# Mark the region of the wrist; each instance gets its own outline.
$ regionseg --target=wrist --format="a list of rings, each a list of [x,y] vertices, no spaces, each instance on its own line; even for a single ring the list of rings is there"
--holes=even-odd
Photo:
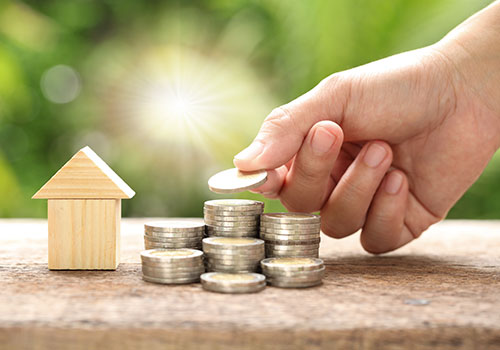
[[[470,18],[453,30],[440,41],[430,47],[441,56],[451,75],[459,99],[465,99],[459,103],[465,104],[478,121],[491,127],[494,135],[491,137],[494,141],[497,150],[500,146],[500,90],[499,86],[500,78],[500,1],[497,1]]]

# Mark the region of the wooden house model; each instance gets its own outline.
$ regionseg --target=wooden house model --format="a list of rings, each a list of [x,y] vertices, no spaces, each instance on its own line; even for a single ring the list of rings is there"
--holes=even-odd
[[[49,269],[68,269],[115,270],[119,264],[120,246],[121,199],[131,199],[135,193],[97,154],[87,146],[76,153],[33,197],[35,199],[48,199],[48,263]]]

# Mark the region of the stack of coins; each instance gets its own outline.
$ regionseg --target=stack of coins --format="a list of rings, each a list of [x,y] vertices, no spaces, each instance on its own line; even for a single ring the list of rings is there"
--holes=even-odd
[[[242,237],[208,237],[203,240],[203,250],[205,254],[205,258],[206,266],[208,271],[221,272],[236,273],[257,272],[260,268],[259,262],[265,257],[264,245],[264,241],[256,238]]]
[[[260,215],[263,211],[264,203],[259,201],[236,199],[225,199],[221,200],[209,200],[204,203],[204,217],[208,236],[229,237],[258,237]]]
[[[201,242],[205,234],[205,227],[204,222],[192,220],[186,220],[170,221],[158,221],[145,224],[145,232],[144,237],[145,249],[151,249],[158,248],[171,249],[184,248],[201,249]]]
[[[266,285],[265,276],[257,273],[242,273],[238,274],[215,272],[211,272],[201,275],[201,279],[202,287],[206,290],[214,292],[235,294],[242,293],[251,293],[258,292],[264,289]]]
[[[182,284],[198,282],[201,274],[205,273],[205,268],[203,262],[203,252],[193,249],[182,249],[152,249],[141,252],[142,269],[144,281],[166,284]]]
[[[318,257],[320,238],[320,216],[312,214],[296,213],[268,213],[261,215],[260,232],[260,237],[265,241],[266,253],[266,257],[309,257],[316,258]]]
[[[321,284],[325,269],[322,259],[310,258],[268,258],[261,261],[262,272],[266,277],[269,284],[273,286],[285,288],[302,288],[315,286]]]

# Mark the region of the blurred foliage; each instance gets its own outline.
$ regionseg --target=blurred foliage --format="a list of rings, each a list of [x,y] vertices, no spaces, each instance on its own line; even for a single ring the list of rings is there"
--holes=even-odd
[[[274,107],[290,100],[307,91],[327,75],[396,53],[430,44],[438,40],[456,25],[489,2],[480,0],[314,0],[309,1],[289,0],[246,1],[240,0],[182,1],[76,0],[17,1],[0,0],[0,194],[0,217],[46,216],[46,202],[30,200],[31,195],[80,148],[88,144],[138,193],[134,200],[124,201],[124,216],[201,216],[203,200],[218,197],[207,191],[206,182],[209,175],[232,164],[232,156],[252,140],[266,114]],[[496,157],[480,179],[450,213],[450,217],[477,218],[500,218],[499,185],[500,160]],[[174,95],[181,91],[204,101],[185,120],[161,119],[162,113],[185,113],[181,104],[176,111],[166,110],[161,100],[163,90]],[[267,200],[268,210],[282,210],[279,202]],[[247,198],[260,198],[252,194],[242,194]],[[62,65],[65,69],[50,69]]]

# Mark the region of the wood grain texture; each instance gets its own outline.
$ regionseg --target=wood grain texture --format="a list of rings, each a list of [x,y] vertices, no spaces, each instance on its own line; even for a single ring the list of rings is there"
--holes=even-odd
[[[135,193],[100,157],[87,146],[79,151],[31,198],[38,199],[108,199],[115,198],[128,199],[133,197]]]
[[[320,254],[326,261],[327,273],[323,286],[302,290],[290,290],[268,287],[261,293],[249,295],[223,295],[203,291],[200,285],[166,286],[147,283],[141,280],[139,252],[143,249],[143,219],[122,221],[122,262],[116,271],[49,271],[46,264],[46,221],[0,219],[0,349],[154,349],[279,349],[390,349],[464,349],[491,350],[500,348],[500,223],[451,221],[436,225],[415,242],[396,252],[382,256],[371,256],[361,250],[357,234],[342,240],[335,240],[323,237]],[[410,305],[408,299],[427,299],[428,305]]]
[[[91,269],[114,270],[119,265],[120,249],[120,234],[121,200],[117,199],[99,200],[52,200],[48,199],[48,268],[53,269]]]

